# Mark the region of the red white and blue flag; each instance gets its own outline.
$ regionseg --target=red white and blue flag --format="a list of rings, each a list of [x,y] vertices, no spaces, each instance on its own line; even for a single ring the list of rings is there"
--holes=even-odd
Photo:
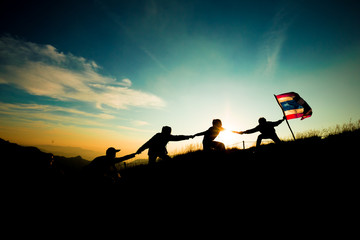
[[[287,120],[301,117],[301,121],[302,120],[311,116],[312,115],[312,111],[311,107],[296,93],[294,92],[291,92],[282,94],[278,95],[275,95],[275,96],[285,115]]]

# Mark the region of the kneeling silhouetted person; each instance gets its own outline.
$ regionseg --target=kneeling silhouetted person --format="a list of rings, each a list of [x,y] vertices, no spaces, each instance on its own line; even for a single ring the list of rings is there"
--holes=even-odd
[[[169,141],[177,141],[186,140],[190,138],[193,138],[193,136],[177,135],[171,135],[171,127],[167,126],[164,126],[161,133],[156,134],[149,140],[137,150],[136,154],[139,154],[146,149],[150,149],[148,151],[149,161],[149,165],[151,165],[155,163],[158,156],[159,157],[163,159],[170,159],[170,157],[166,154],[168,153],[166,147]]]
[[[203,147],[204,151],[214,150],[218,150],[222,151],[225,150],[225,147],[223,143],[215,141],[213,140],[218,136],[219,132],[224,130],[223,126],[222,128],[222,123],[220,119],[214,119],[212,123],[214,125],[207,130],[206,131],[195,134],[194,136],[199,136],[204,135],[203,142]]]
[[[120,149],[116,149],[111,147],[106,150],[106,155],[97,157],[86,166],[84,168],[85,173],[88,178],[95,183],[110,183],[116,181],[116,179],[120,177],[117,171],[115,164],[129,159],[135,157],[135,153],[131,154],[118,158],[116,158],[116,153],[120,151]]]
[[[278,121],[274,122],[266,121],[266,119],[262,117],[263,118],[259,118],[258,123],[259,121],[259,125],[252,129],[250,129],[245,131],[241,131],[239,132],[233,131],[234,133],[245,134],[249,134],[254,133],[258,131],[260,131],[261,134],[258,136],[257,140],[256,147],[260,146],[262,139],[271,139],[276,143],[281,143],[281,141],[278,137],[277,135],[274,127],[275,127],[282,123],[285,119],[285,117],[282,119]]]

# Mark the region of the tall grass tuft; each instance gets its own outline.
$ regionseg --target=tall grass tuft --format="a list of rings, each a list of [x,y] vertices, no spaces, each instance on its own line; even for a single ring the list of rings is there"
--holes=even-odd
[[[330,136],[342,134],[356,131],[360,130],[360,118],[359,120],[355,122],[350,121],[347,123],[342,124],[344,125],[337,124],[336,126],[327,128],[320,130],[309,130],[305,132],[299,133],[296,134],[296,139],[314,138],[315,137],[326,138]]]
[[[185,154],[197,151],[202,150],[202,144],[200,143],[195,143],[193,144],[189,144],[182,148],[176,151],[172,156]]]

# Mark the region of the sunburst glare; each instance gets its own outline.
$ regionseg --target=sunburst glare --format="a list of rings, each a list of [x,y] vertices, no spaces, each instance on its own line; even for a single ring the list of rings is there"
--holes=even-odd
[[[235,147],[241,143],[241,136],[232,132],[232,128],[225,128],[225,130],[221,132],[215,140],[215,141],[219,141],[225,144],[225,147],[229,148],[234,147]]]

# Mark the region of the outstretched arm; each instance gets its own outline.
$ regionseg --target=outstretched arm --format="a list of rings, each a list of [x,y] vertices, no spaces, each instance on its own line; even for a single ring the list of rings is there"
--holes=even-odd
[[[242,134],[245,132],[243,131],[232,131],[233,133]]]
[[[135,157],[136,153],[132,153],[134,154],[130,154],[119,158],[115,158],[114,161],[116,163],[117,163],[130,159]]]
[[[154,139],[159,135],[157,134],[155,135],[149,140],[144,144],[137,150],[136,154],[140,154],[142,152],[146,149],[150,147],[150,144],[154,141],[155,141]]]
[[[249,134],[254,133],[258,131],[259,131],[258,126],[252,129],[247,130],[242,132],[242,134]]]
[[[187,140],[194,137],[195,136],[190,135],[186,136],[188,135],[171,135],[169,140],[172,141],[178,141]]]
[[[146,149],[149,148],[149,141],[147,142],[143,145],[137,150],[136,154],[140,154],[142,152]]]
[[[192,136],[195,136],[193,137],[205,135],[207,131],[205,131],[203,132],[198,133]]]

